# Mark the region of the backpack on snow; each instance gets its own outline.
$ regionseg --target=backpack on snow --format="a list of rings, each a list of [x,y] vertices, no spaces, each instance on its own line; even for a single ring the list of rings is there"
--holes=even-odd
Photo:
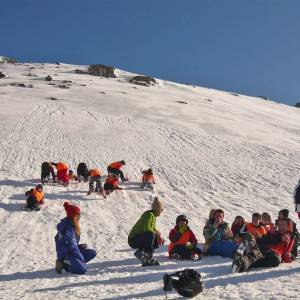
[[[172,274],[165,274],[163,277],[164,286],[163,289],[165,292],[172,291],[172,287],[173,288],[182,296],[190,298],[194,297],[203,291],[203,279],[201,275],[196,271],[192,269],[185,269]],[[173,277],[177,278],[179,279],[173,279]]]

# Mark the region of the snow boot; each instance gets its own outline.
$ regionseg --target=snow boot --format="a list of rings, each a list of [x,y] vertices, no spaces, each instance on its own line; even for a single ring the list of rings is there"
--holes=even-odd
[[[232,264],[232,273],[240,273],[244,271],[244,267],[242,257],[239,253],[236,253],[233,259]]]
[[[141,260],[142,256],[143,256],[143,252],[142,249],[138,249],[134,252],[134,256],[138,259]]]
[[[151,266],[157,266],[161,264],[154,258],[153,257],[152,253],[146,252],[144,252],[141,258],[142,266],[142,267]]]

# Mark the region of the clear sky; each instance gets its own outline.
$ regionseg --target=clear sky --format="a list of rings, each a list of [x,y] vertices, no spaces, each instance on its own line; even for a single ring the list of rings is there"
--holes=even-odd
[[[251,95],[263,95],[284,103],[294,104],[300,100],[300,0],[67,0],[0,0],[0,55],[12,56],[21,61],[44,62],[61,62],[79,64],[101,63],[111,65],[129,71],[146,74],[165,79]]]

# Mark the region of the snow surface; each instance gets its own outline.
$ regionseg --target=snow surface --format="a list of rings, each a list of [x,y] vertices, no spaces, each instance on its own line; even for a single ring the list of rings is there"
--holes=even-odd
[[[256,270],[243,274],[230,274],[231,260],[218,257],[208,257],[199,262],[176,262],[167,260],[166,246],[156,254],[162,265],[158,267],[142,268],[127,245],[127,234],[142,212],[150,208],[153,196],[152,192],[139,190],[140,168],[153,167],[157,179],[156,194],[163,199],[166,207],[164,213],[158,220],[158,228],[167,236],[178,214],[188,214],[190,225],[203,244],[202,230],[210,208],[222,207],[225,211],[225,219],[231,223],[235,215],[242,215],[249,219],[253,211],[269,211],[274,218],[280,208],[289,208],[293,214],[292,192],[300,174],[300,110],[254,97],[238,96],[215,90],[178,84],[161,80],[156,87],[135,86],[127,82],[131,74],[117,69],[118,78],[112,79],[74,74],[74,70],[84,66],[41,64],[2,64],[0,70],[7,72],[10,78],[0,79],[0,240],[0,299],[164,299],[162,288],[162,274],[192,266],[204,276],[206,289],[197,299],[300,299],[300,263],[284,264],[274,269]],[[23,212],[24,192],[39,182],[40,166],[43,161],[67,161],[74,170],[79,162],[84,161],[91,167],[98,167],[105,171],[108,163],[125,158],[127,164],[125,170],[131,180],[121,192],[116,192],[106,200],[94,197],[86,197],[87,184],[73,184],[68,187],[46,186],[46,206],[44,210],[34,213]],[[56,225],[65,214],[62,204],[66,200],[79,204],[82,210],[82,240],[98,251],[98,255],[88,266],[88,274],[81,276],[67,274],[59,275],[53,270],[56,257],[54,239]],[[69,90],[56,87],[64,80],[72,80]],[[48,73],[55,79],[51,83],[43,80]],[[25,88],[9,85],[12,83],[25,83]],[[173,292],[168,295],[170,299],[181,299]],[[177,103],[183,100],[189,104]]]

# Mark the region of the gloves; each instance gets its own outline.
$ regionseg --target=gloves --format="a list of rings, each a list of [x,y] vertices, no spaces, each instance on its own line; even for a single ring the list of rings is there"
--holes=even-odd
[[[79,249],[87,249],[87,244],[83,243],[85,244],[79,244]]]
[[[186,246],[189,250],[193,250],[194,247],[192,243],[188,242],[187,241]]]

